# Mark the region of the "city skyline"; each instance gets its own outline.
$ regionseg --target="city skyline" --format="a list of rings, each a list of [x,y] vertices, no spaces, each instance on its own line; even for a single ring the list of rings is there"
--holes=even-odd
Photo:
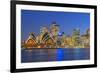
[[[21,41],[21,47],[24,48],[28,48],[26,49],[31,48],[31,49],[34,48],[89,48],[90,46],[90,29],[87,29],[84,35],[83,33],[81,36],[80,31],[80,29],[74,29],[72,35],[69,36],[64,33],[65,32],[60,32],[60,26],[55,23],[57,22],[53,22],[51,26],[48,28],[45,26],[44,26],[40,28],[40,32],[37,36],[36,33],[32,32],[29,33],[28,38]]]
[[[55,21],[57,24],[58,25],[60,25],[60,32],[63,32],[67,35],[71,35],[73,31],[73,29],[79,28],[80,29],[80,33],[81,35],[85,33],[86,31],[90,26],[90,17],[89,13],[80,13],[76,12],[78,13],[74,12],[58,12],[44,11],[28,10],[22,10],[21,13],[21,22],[22,20],[21,25],[22,23],[21,27],[21,31],[22,37],[21,35],[22,40],[26,39],[31,31],[32,32],[33,32],[37,34],[37,36],[40,32],[40,27],[43,26],[50,27],[51,24],[53,24],[51,23]]]

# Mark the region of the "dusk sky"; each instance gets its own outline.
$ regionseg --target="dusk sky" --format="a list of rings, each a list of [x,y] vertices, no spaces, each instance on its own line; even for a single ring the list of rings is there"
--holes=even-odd
[[[26,38],[28,37],[30,32],[34,32],[37,36],[40,32],[40,27],[43,26],[47,26],[49,28],[53,21],[54,22],[55,21],[59,26],[60,24],[60,32],[65,32],[66,35],[71,35],[73,31],[73,29],[78,28],[80,29],[80,33],[83,34],[87,31],[86,30],[90,27],[90,14],[88,13],[70,12],[60,12],[44,11],[28,10],[21,10],[21,36],[22,40],[28,39]]]

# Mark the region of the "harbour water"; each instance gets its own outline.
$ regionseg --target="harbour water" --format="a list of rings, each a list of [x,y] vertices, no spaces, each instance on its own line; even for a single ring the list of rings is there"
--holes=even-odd
[[[50,49],[40,49],[36,48],[38,49],[30,49],[32,50],[26,49],[22,49],[21,52],[21,61],[22,63],[35,62],[40,62],[55,61],[63,61],[78,60],[85,60],[90,59],[90,49],[88,48],[64,48]]]

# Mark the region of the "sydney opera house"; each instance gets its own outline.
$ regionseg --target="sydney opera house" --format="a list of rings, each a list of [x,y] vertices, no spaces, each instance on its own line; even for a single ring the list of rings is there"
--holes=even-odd
[[[40,32],[37,36],[36,33],[34,31],[30,33],[29,34],[28,38],[22,41],[21,42],[21,47],[24,48],[30,48],[28,49],[37,48],[89,48],[90,46],[90,32],[89,27],[84,34],[80,34],[80,31],[82,30],[78,29],[73,29],[73,31],[71,35],[66,35],[65,32],[60,32],[60,28],[59,25],[56,24],[56,22],[53,22],[50,27],[50,28],[45,27],[47,26],[42,26],[41,25]]]

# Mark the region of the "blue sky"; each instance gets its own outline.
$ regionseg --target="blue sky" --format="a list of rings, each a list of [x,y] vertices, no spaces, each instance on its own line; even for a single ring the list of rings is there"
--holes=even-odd
[[[40,26],[47,26],[49,28],[52,23],[53,22],[55,21],[59,26],[60,24],[60,32],[65,32],[66,35],[71,35],[73,31],[73,29],[78,28],[80,29],[80,33],[83,34],[85,33],[86,29],[88,29],[90,26],[90,14],[88,13],[70,12],[58,12],[48,11],[44,11],[28,10],[21,10],[21,36],[22,40],[24,40],[28,37],[29,33],[30,32],[34,32],[38,35],[40,31]]]

